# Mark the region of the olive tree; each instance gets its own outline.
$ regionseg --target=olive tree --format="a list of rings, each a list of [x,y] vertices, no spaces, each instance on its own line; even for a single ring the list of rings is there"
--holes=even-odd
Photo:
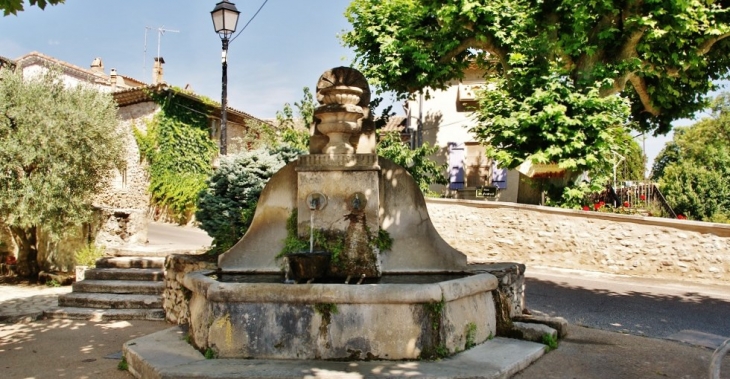
[[[38,237],[41,230],[58,238],[71,228],[88,221],[92,212],[91,201],[121,160],[122,149],[117,129],[116,106],[111,96],[82,85],[71,88],[66,88],[58,72],[53,69],[25,79],[19,71],[0,69],[0,219],[9,227],[12,236],[19,248],[18,261],[19,274],[35,275],[43,265],[38,260]]]

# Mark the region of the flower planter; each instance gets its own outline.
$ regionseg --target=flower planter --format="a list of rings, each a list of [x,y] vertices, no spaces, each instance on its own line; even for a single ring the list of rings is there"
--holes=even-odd
[[[84,266],[78,265],[76,266],[75,267],[75,278],[76,282],[79,282],[84,280],[85,276],[85,271],[90,267],[88,266]]]

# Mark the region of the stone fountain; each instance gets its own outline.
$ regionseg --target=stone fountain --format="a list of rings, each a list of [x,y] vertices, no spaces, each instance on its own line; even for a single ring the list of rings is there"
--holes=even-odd
[[[321,105],[315,111],[315,124],[310,132],[310,151],[275,174],[263,190],[250,228],[237,244],[219,257],[217,270],[199,271],[185,275],[183,284],[189,291],[189,341],[198,351],[233,361],[280,360],[395,361],[430,359],[447,357],[483,343],[497,334],[498,279],[489,273],[469,269],[465,255],[451,247],[438,235],[429,218],[424,198],[417,185],[405,169],[377,155],[375,130],[369,107],[370,89],[362,73],[350,68],[340,67],[324,72],[317,84],[317,99]],[[285,251],[285,241],[292,238],[310,242],[315,234],[327,240],[331,251],[318,252],[326,257],[324,266],[313,270],[314,251],[323,249],[307,242],[304,251]],[[393,242],[387,249],[377,243],[383,238]]]

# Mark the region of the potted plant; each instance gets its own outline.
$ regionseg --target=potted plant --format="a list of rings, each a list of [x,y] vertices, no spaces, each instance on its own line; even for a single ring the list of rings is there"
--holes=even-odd
[[[97,260],[103,256],[105,248],[104,246],[97,246],[91,243],[74,253],[75,269],[75,278],[77,282],[85,279],[85,271],[91,268],[94,268]]]

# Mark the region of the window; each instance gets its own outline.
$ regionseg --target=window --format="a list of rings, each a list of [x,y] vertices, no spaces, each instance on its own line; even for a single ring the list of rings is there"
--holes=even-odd
[[[464,180],[464,166],[465,148],[463,143],[449,143],[449,189],[454,190],[464,188],[465,183]]]
[[[497,162],[493,160],[492,165],[492,185],[500,189],[507,189],[507,169],[499,167]]]

